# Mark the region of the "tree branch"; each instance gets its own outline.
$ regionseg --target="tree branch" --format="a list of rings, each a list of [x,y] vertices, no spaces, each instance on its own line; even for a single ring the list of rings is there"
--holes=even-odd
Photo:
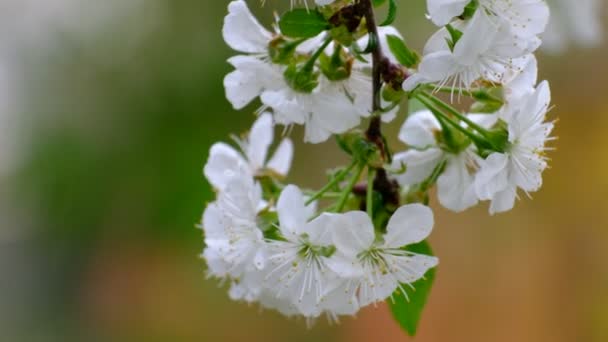
[[[378,147],[382,156],[385,160],[389,159],[382,131],[381,111],[382,107],[381,100],[381,94],[383,82],[382,76],[389,62],[383,53],[379,39],[379,35],[372,2],[371,0],[360,0],[358,5],[365,18],[370,40],[376,37],[376,43],[371,52],[372,56],[373,99],[372,104],[372,115],[370,123],[366,133],[367,139]],[[385,169],[379,166],[376,172],[373,188],[381,194],[385,203],[389,203],[398,205],[399,199],[399,191],[397,183],[390,180]]]

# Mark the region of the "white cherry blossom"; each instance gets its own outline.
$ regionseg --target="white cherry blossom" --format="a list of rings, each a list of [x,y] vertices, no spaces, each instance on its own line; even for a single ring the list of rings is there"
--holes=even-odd
[[[483,200],[491,200],[490,214],[511,210],[514,206],[518,187],[527,193],[538,191],[542,184],[542,172],[548,167],[545,155],[546,145],[553,128],[553,123],[545,121],[551,98],[549,86],[546,81],[540,84],[536,90],[521,98],[518,102],[509,104],[501,111],[500,116],[508,125],[509,143],[504,153],[493,153],[484,160],[480,160],[480,169],[475,180],[475,186],[478,197]]]
[[[257,219],[258,213],[268,205],[262,198],[262,188],[250,178],[234,177],[227,185],[224,191],[220,193],[216,202],[209,204],[203,215],[202,228],[205,234],[205,242],[206,248],[203,255],[210,266],[210,274],[217,277],[227,277],[238,278],[253,269],[263,269],[266,262],[266,254],[264,244],[264,238],[261,230],[258,226]]]
[[[268,152],[274,138],[274,125],[271,114],[264,113],[257,119],[248,135],[242,139],[237,139],[241,152],[224,143],[217,143],[212,146],[208,162],[204,168],[204,174],[211,184],[220,191],[224,189],[230,179],[237,175],[244,177],[252,177],[267,170],[281,177],[286,176],[290,169],[293,156],[293,145],[290,139],[286,138],[282,140],[273,155],[268,159]]]
[[[282,192],[277,204],[277,211],[279,218],[279,227],[285,241],[272,241],[268,243],[269,254],[268,272],[265,279],[266,284],[275,296],[288,299],[302,316],[313,318],[318,317],[323,311],[321,304],[324,295],[338,286],[339,280],[335,274],[327,267],[327,262],[332,245],[330,220],[324,215],[309,221],[314,214],[314,206],[306,206],[304,197],[300,189],[294,186],[288,186]]]
[[[541,34],[545,29],[549,20],[549,8],[547,4],[544,0],[478,0],[478,6],[489,14],[497,17],[509,23],[515,33],[525,37]],[[443,26],[448,24],[456,17],[460,16],[465,11],[465,7],[471,2],[467,0],[427,0],[427,5],[429,16],[434,23],[439,26]]]
[[[353,294],[355,292],[361,307],[384,300],[391,296],[395,290],[400,289],[404,291],[403,286],[407,286],[424,277],[427,271],[438,264],[438,258],[406,251],[403,247],[423,241],[431,232],[434,222],[432,210],[427,207],[417,204],[403,206],[398,209],[391,218],[387,227],[387,232],[380,241],[376,237],[373,223],[367,213],[357,211],[334,215],[332,219],[334,222],[331,230],[334,242],[337,248],[336,257],[331,260],[329,264],[332,269],[343,277],[348,279],[348,287]]]
[[[461,29],[463,34],[454,46],[453,51],[446,41],[451,39],[447,29],[443,28],[432,37],[426,45],[423,58],[416,72],[404,82],[404,89],[410,91],[420,84],[429,83],[436,83],[442,86],[460,87],[469,88],[478,80],[485,80],[499,84],[504,82],[506,76],[511,76],[521,71],[526,60],[522,58],[536,50],[540,44],[540,40],[536,37],[523,38],[515,34],[507,22],[499,18],[491,18],[482,11],[477,11],[471,20],[466,22],[460,21],[454,24],[455,29]]]
[[[478,200],[473,185],[475,166],[475,148],[473,144],[459,152],[444,151],[437,142],[436,135],[441,133],[441,125],[430,111],[424,110],[411,115],[400,130],[399,139],[410,146],[410,150],[396,154],[393,159],[393,169],[398,170],[405,165],[406,173],[394,175],[402,186],[410,186],[418,184],[426,180],[444,162],[446,167],[437,180],[438,197],[441,205],[455,212],[461,212],[477,204]],[[470,117],[476,120],[478,117]],[[478,119],[484,119],[485,116]]]

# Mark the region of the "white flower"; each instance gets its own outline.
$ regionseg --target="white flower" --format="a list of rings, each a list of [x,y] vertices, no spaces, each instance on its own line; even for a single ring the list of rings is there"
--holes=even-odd
[[[262,198],[262,188],[250,178],[234,177],[228,182],[224,191],[219,194],[216,202],[209,204],[203,215],[202,228],[205,234],[205,242],[206,248],[202,255],[208,262],[210,275],[223,278],[227,277],[238,278],[253,269],[263,269],[266,262],[263,234],[257,223],[257,214],[268,205]]]
[[[329,265],[337,273],[347,279],[347,288],[349,292],[355,294],[361,307],[374,303],[382,301],[391,296],[396,289],[400,289],[406,294],[402,286],[410,286],[414,282],[424,277],[427,271],[438,264],[438,259],[431,256],[422,255],[406,251],[403,247],[423,241],[431,232],[434,222],[432,211],[427,207],[417,204],[403,206],[398,209],[389,221],[386,234],[382,237],[382,241],[378,241],[375,234],[374,226],[369,216],[364,212],[358,211],[332,215],[333,224],[331,230],[333,237],[334,243],[337,248],[336,256],[330,260]]]
[[[523,64],[528,60],[523,58],[537,49],[541,41],[536,37],[523,38],[514,33],[508,23],[499,18],[491,18],[482,11],[478,11],[469,22],[454,22],[454,27],[462,30],[463,34],[456,43],[452,51],[446,40],[451,39],[447,29],[443,28],[430,39],[425,48],[424,55],[417,72],[404,82],[404,89],[410,91],[420,84],[427,83],[437,83],[441,86],[447,85],[453,88],[459,87],[470,88],[473,83],[481,79],[500,84],[504,82],[506,76],[512,77],[523,69]]]
[[[549,10],[548,6],[544,0],[478,0],[478,5],[488,13],[508,22],[516,34],[526,37],[543,33],[549,20]],[[437,26],[443,26],[451,22],[453,18],[462,14],[470,1],[466,0],[427,0],[427,5],[430,18]]]
[[[227,60],[237,69],[225,77],[224,82],[227,97],[235,109],[241,109],[267,89],[277,89],[281,86],[282,72],[280,67],[271,63],[269,56],[269,45],[274,37],[273,33],[265,29],[257,20],[250,11],[245,1],[241,0],[230,1],[228,8],[229,14],[224,18],[223,36],[226,43],[235,50],[247,54],[233,57]]]
[[[436,134],[441,134],[441,125],[430,111],[424,110],[411,115],[400,130],[399,139],[409,145],[413,149],[394,155],[392,168],[398,170],[405,166],[407,172],[394,176],[403,187],[419,184],[429,178],[436,169],[445,161],[445,168],[437,180],[438,197],[441,205],[453,211],[461,212],[477,204],[478,200],[473,186],[475,166],[475,148],[472,144],[460,151],[446,151],[440,148],[436,138]],[[485,127],[492,126],[496,120],[494,115],[470,115],[469,118]]]
[[[285,125],[305,125],[305,141],[313,143],[325,142],[332,134],[340,134],[358,125],[362,117],[368,116],[371,110],[371,77],[362,63],[354,63],[351,76],[343,80],[331,81],[322,75],[318,75],[318,86],[311,90],[298,89],[287,81],[285,76],[286,66],[273,63],[269,55],[269,44],[279,35],[274,35],[260,25],[242,0],[230,2],[229,13],[224,22],[224,39],[233,49],[248,54],[232,57],[229,61],[236,69],[223,79],[227,98],[236,109],[241,109],[259,96],[264,108],[272,108],[276,122]],[[316,50],[325,39],[325,34],[321,35],[299,45],[297,52],[306,54]]]
[[[213,186],[220,191],[224,189],[230,179],[237,175],[250,178],[264,171],[268,170],[279,176],[286,176],[290,169],[293,156],[293,145],[290,139],[286,139],[282,140],[272,157],[268,159],[268,152],[274,138],[274,126],[271,114],[265,113],[260,116],[253,125],[248,137],[237,141],[242,151],[240,152],[228,145],[223,143],[217,143],[212,146],[210,153],[209,159],[204,168],[204,173],[206,177]]]
[[[333,134],[340,134],[360,124],[362,114],[368,115],[368,109],[357,106],[360,102],[354,101],[347,96],[349,89],[358,99],[362,98],[359,91],[365,83],[356,72],[347,80],[343,81],[330,81],[321,76],[319,80],[319,86],[310,93],[297,91],[286,85],[278,90],[272,91],[265,91],[261,96],[262,103],[273,109],[277,122],[285,125],[300,124],[305,125],[305,141],[312,143],[319,143],[325,141]]]
[[[541,83],[535,91],[523,97],[515,103],[507,104],[500,113],[501,119],[508,124],[509,143],[504,153],[493,153],[484,160],[479,161],[480,168],[475,180],[475,187],[479,199],[492,201],[490,209],[491,214],[507,211],[513,208],[517,194],[517,189],[520,188],[527,193],[536,191],[542,186],[542,173],[547,167],[546,157],[543,155],[546,150],[545,145],[553,128],[553,123],[545,121],[551,98],[548,82]]]
[[[269,290],[278,298],[289,300],[301,315],[311,318],[319,316],[323,311],[321,302],[325,294],[336,288],[340,284],[337,276],[328,268],[326,264],[331,252],[332,241],[330,232],[333,228],[327,215],[323,215],[309,222],[314,212],[314,206],[306,206],[304,197],[299,188],[292,186],[288,186],[282,192],[277,204],[280,230],[285,241],[268,241],[269,257],[268,272],[266,276],[266,283]]]
[[[372,92],[371,63],[366,63],[355,60],[352,65],[351,75],[347,78],[342,80],[330,80],[322,75],[319,78],[319,86],[310,93],[298,91],[286,85],[274,90],[265,91],[261,96],[263,104],[273,109],[277,122],[285,125],[296,124],[305,124],[305,142],[318,143],[326,140],[333,134],[340,134],[358,125],[362,117],[369,117],[372,107]],[[394,27],[389,26],[379,28],[380,43],[384,46],[388,46],[387,35],[402,36]],[[397,107],[382,116],[386,123],[394,118],[399,108]],[[369,38],[367,34],[357,42],[360,48],[366,48]],[[396,57],[388,50],[386,55],[392,62],[397,63]],[[325,51],[328,55],[333,53],[334,45],[330,45]]]
[[[471,1],[469,0],[427,0],[427,8],[430,19],[438,26],[444,26],[451,22],[455,17],[460,16],[463,12],[465,8]]]

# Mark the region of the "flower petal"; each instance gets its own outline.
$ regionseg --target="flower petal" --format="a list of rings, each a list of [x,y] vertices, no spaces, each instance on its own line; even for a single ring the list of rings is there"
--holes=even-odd
[[[431,232],[434,224],[434,218],[432,210],[430,208],[420,204],[412,204],[403,206],[396,211],[391,218],[387,226],[387,232],[384,237],[385,241],[383,245],[389,248],[398,248],[420,242],[427,238]]]
[[[252,169],[257,171],[263,168],[268,154],[268,150],[274,138],[274,123],[271,114],[267,113],[262,113],[253,125],[248,138],[248,143],[246,152]]]
[[[417,112],[410,115],[402,127],[399,133],[399,139],[403,142],[411,146],[421,149],[436,145],[435,132],[441,130],[440,124],[430,110],[423,110],[418,112]]]
[[[446,208],[456,212],[461,212],[477,204],[478,200],[473,185],[474,177],[470,174],[468,169],[466,151],[460,155],[456,156],[450,156],[445,170],[438,180],[437,185],[439,202]]]
[[[305,205],[304,197],[300,189],[293,185],[289,185],[282,191],[277,204],[277,210],[279,218],[280,229],[285,238],[292,239],[301,235],[308,220],[308,212]]]
[[[235,175],[249,174],[250,172],[246,162],[239,152],[227,144],[221,143],[216,143],[211,147],[209,159],[204,168],[204,174],[213,187],[219,190],[223,190],[231,178],[235,177]]]
[[[235,50],[246,53],[267,53],[267,48],[268,44],[272,38],[272,34],[262,26],[259,23],[250,11],[245,1],[241,0],[230,1],[228,8],[229,14],[225,17],[223,29],[223,35],[224,39],[229,46]]]
[[[288,174],[292,164],[294,149],[292,141],[287,138],[282,140],[280,144],[277,148],[267,165],[267,167],[282,176],[286,176]]]
[[[406,173],[399,175],[395,175],[400,184],[404,186],[418,184],[427,179],[432,173],[435,168],[442,160],[444,156],[444,152],[438,148],[430,148],[423,151],[413,150],[409,150],[403,153],[399,153],[394,156],[392,167],[396,170],[400,170],[404,164],[406,168]]]
[[[339,252],[355,260],[358,254],[370,248],[375,240],[375,233],[372,221],[366,212],[358,211],[353,211],[347,213],[334,215],[335,219],[334,226],[332,229],[333,241]]]

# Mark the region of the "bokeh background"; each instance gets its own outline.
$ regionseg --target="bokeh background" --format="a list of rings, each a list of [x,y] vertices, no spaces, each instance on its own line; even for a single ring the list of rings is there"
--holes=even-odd
[[[224,98],[222,80],[230,68],[225,60],[233,53],[223,44],[220,32],[228,1],[174,0],[0,0],[0,341],[408,341],[383,306],[364,310],[356,319],[345,318],[340,325],[330,326],[322,320],[310,331],[302,320],[287,319],[253,306],[228,301],[226,290],[215,280],[205,279],[204,263],[197,258],[202,248],[201,232],[194,227],[212,194],[201,173],[210,145],[250,126],[256,105],[236,113]],[[540,55],[542,77],[551,80],[555,107],[550,116],[559,119],[550,170],[545,174],[545,187],[531,199],[523,198],[512,213],[489,217],[485,205],[457,216],[434,205],[439,219],[431,241],[442,262],[416,341],[551,341],[608,341],[608,103],[606,96],[608,77],[608,50],[600,38],[606,27],[581,15],[583,0],[575,10],[562,6],[547,41],[558,41]],[[320,185],[324,170],[344,158],[331,142],[325,146],[298,146],[291,181],[310,186]],[[423,0],[404,2],[397,24],[412,45],[421,48],[433,28],[424,18]],[[286,0],[267,0],[264,9],[254,0],[248,1],[266,24],[272,22],[272,10],[285,10]],[[394,133],[404,116],[388,129]],[[295,129],[294,138],[301,142],[301,130]],[[569,2],[554,0],[554,6]]]

